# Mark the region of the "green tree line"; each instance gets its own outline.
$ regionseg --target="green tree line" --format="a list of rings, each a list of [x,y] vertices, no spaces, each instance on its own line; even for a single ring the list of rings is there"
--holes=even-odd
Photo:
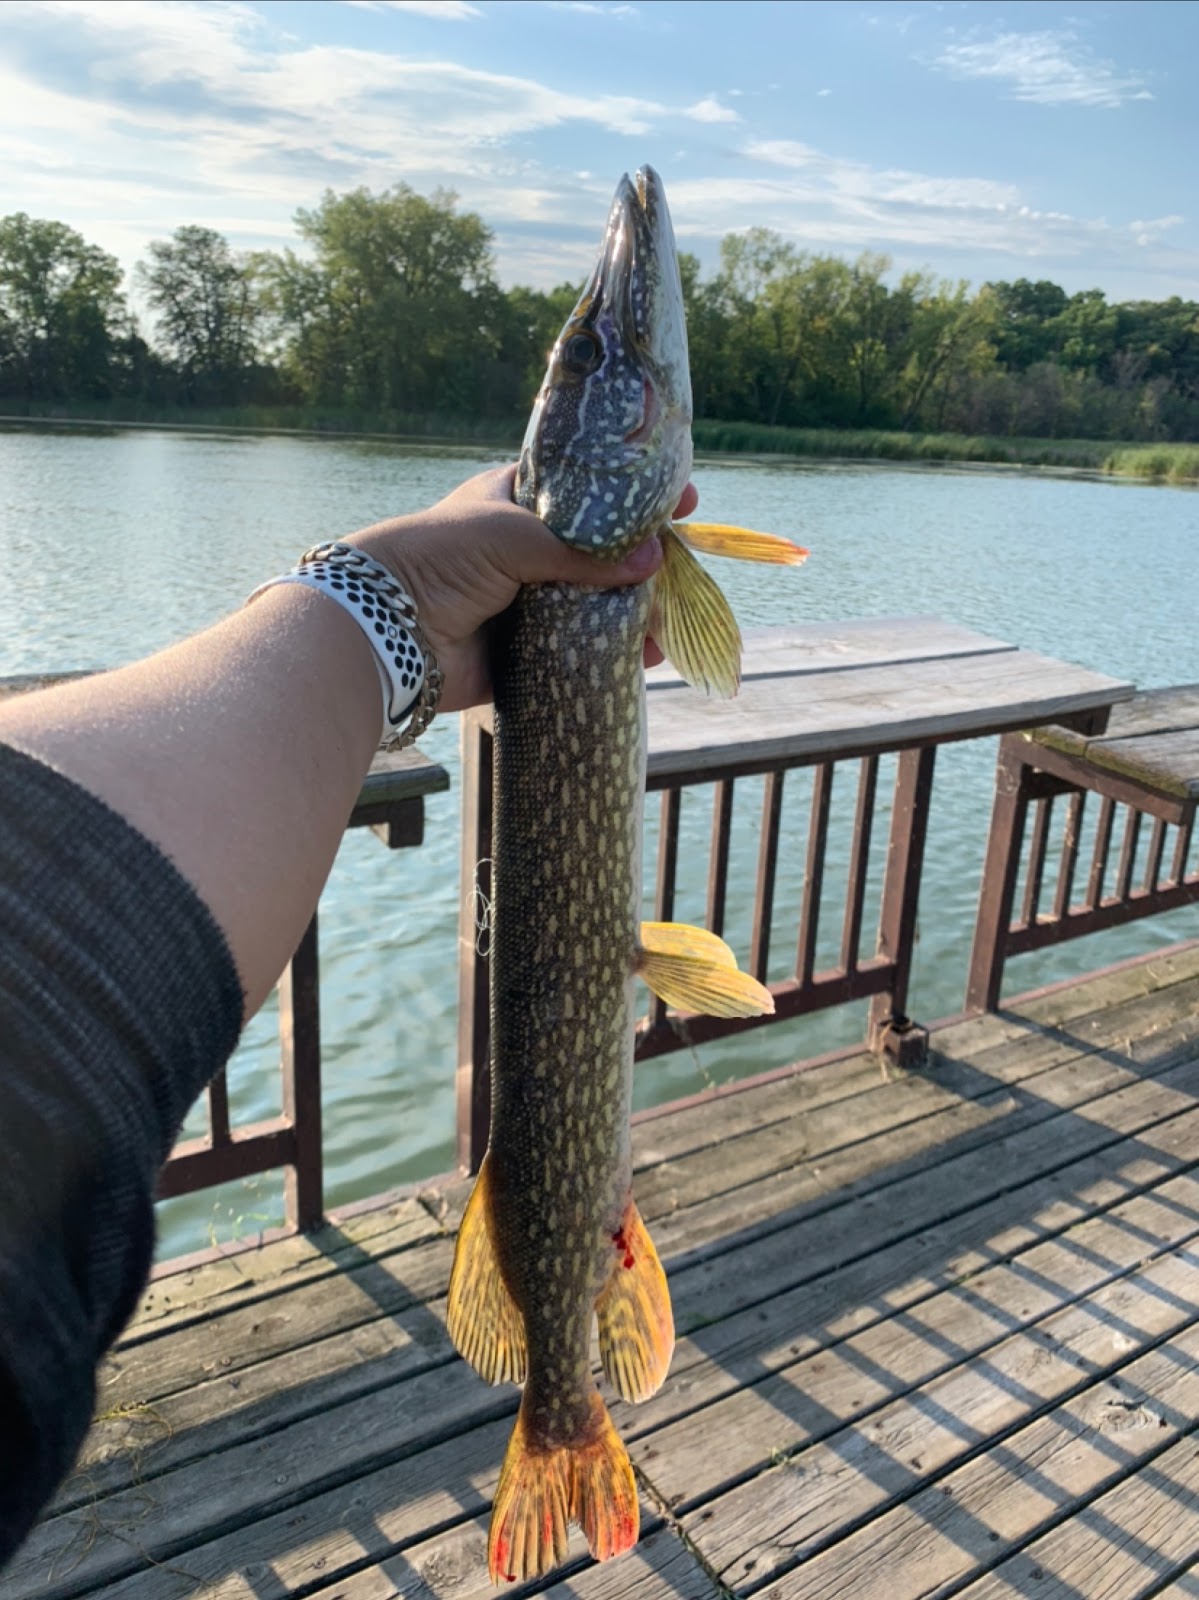
[[[496,279],[492,232],[444,190],[425,197],[402,183],[385,192],[331,193],[294,219],[303,251],[239,253],[215,230],[189,225],[152,244],[134,272],[136,295],[152,316],[149,338],[130,308],[119,262],[63,223],[14,214],[0,219],[0,398],[69,407],[72,402],[136,401],[158,406],[294,405],[377,415],[519,419],[527,410],[551,342],[574,301],[578,287],[501,289]],[[706,277],[694,256],[681,257],[697,417],[797,427],[851,427],[1045,437],[1199,440],[1199,303],[1178,299],[1110,303],[1098,288],[1071,295],[1052,282],[1021,280],[972,286],[921,271],[895,275],[888,257],[867,252],[854,259],[803,251],[765,228],[724,237],[717,269]]]

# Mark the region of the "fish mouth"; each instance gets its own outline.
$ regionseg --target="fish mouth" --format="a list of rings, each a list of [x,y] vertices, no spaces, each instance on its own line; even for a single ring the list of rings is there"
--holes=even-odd
[[[594,315],[603,307],[611,315],[622,340],[646,358],[659,406],[671,412],[685,411],[690,422],[690,381],[683,298],[673,228],[661,178],[649,165],[638,169],[633,179],[623,175],[614,195],[600,254],[578,309]]]

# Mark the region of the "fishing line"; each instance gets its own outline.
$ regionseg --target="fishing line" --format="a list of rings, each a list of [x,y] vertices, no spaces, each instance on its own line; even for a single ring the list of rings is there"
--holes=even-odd
[[[493,858],[480,858],[477,863],[474,883],[472,888],[471,901],[476,932],[475,945],[476,955],[481,959],[489,958],[493,919],[494,902],[482,886],[480,880],[481,869],[492,866]]]

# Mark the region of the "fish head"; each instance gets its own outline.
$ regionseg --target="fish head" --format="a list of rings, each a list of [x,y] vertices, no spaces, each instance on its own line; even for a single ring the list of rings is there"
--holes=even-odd
[[[672,225],[661,180],[648,165],[617,186],[596,268],[556,342],[524,437],[516,480],[516,501],[539,515],[562,541],[605,559],[618,560],[661,528],[672,514],[690,473],[692,402],[683,297]]]

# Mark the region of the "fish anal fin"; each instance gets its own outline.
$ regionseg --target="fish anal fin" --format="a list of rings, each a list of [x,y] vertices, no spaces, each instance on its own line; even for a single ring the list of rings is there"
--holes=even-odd
[[[504,1460],[495,1496],[488,1543],[488,1568],[493,1583],[524,1581],[538,1577],[566,1558],[569,1523],[581,1525],[593,1557],[603,1561],[634,1546],[639,1528],[637,1489],[630,1461],[599,1393],[593,1394],[590,1414],[580,1438],[554,1445],[537,1438],[528,1420],[529,1404],[526,1392]]]
[[[488,1162],[485,1157],[460,1227],[450,1279],[446,1327],[457,1350],[488,1383],[524,1382],[527,1366],[527,1347],[523,1318],[501,1275],[490,1232],[490,1186]]]
[[[805,561],[809,553],[807,549],[785,538],[725,524],[694,522],[679,522],[671,525],[675,534],[693,548],[706,554],[761,563],[798,565]]]
[[[741,634],[724,595],[678,535],[668,527],[660,533],[664,559],[655,581],[654,611],[649,628],[657,645],[689,684],[720,699],[735,696],[740,682]]]
[[[749,974],[739,971],[734,954],[720,937],[705,930],[674,923],[642,923],[635,970],[656,996],[677,1009],[718,1017],[742,1017],[773,1013],[776,1005],[768,989]]]
[[[666,1377],[674,1347],[674,1329],[668,1283],[653,1243],[635,1203],[630,1199],[619,1229],[613,1237],[614,1257],[610,1275],[597,1301],[600,1354],[605,1373],[623,1399],[635,1402],[645,1400],[659,1389]]]

